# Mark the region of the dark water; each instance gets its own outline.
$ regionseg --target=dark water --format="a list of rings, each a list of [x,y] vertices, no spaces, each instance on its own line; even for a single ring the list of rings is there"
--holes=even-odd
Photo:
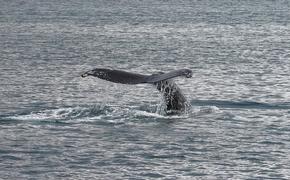
[[[290,64],[290,1],[225,1],[196,1],[155,1],[107,1],[90,0],[86,1],[0,0],[0,179],[184,179],[290,179],[290,83],[289,78]],[[193,107],[185,115],[167,116],[157,113],[161,97],[155,88],[148,85],[119,85],[93,78],[80,78],[81,73],[96,67],[114,68],[146,74],[183,68],[191,68],[194,73],[191,79],[177,78],[176,81]]]

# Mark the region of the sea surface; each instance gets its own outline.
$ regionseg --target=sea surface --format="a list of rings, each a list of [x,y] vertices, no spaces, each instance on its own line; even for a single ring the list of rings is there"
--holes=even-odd
[[[160,179],[164,180],[191,179],[290,179],[290,1],[282,0],[155,0],[0,0],[0,180],[38,179],[50,180],[63,179],[79,180],[90,179]],[[187,67],[193,71],[193,77],[189,79],[180,77],[173,80],[179,85],[191,106],[185,114],[169,116],[157,111],[162,104],[162,97],[153,85],[148,84],[132,85],[116,84],[92,77],[80,78],[81,73],[97,67],[118,69],[148,75],[161,71],[166,72]]]

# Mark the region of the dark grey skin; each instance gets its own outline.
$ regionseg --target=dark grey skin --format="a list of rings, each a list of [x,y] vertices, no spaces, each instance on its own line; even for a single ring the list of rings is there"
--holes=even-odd
[[[166,106],[164,110],[166,113],[167,114],[179,114],[186,111],[186,109],[190,107],[185,97],[182,93],[180,89],[177,85],[172,79],[167,79],[169,80],[160,81],[156,83],[154,83],[159,91],[160,92],[164,95],[163,96]]]
[[[88,71],[81,75],[82,77],[93,76],[98,78],[116,83],[129,84],[134,84],[147,83],[155,85],[159,91],[163,94],[166,106],[165,111],[168,114],[176,114],[184,112],[189,105],[186,100],[180,89],[174,82],[172,79],[179,76],[183,76],[187,78],[192,78],[192,71],[188,69],[182,69],[173,71],[166,73],[159,73],[151,75],[144,75],[117,70],[98,68]]]

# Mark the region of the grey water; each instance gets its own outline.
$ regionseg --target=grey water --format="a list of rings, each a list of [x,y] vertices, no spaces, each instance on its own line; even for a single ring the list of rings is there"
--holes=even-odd
[[[164,179],[290,179],[290,1],[282,0],[273,1],[265,0],[242,1],[238,0],[202,1],[174,0],[105,0],[89,0],[85,1],[73,0],[0,0],[0,179]],[[81,73],[97,67],[112,68],[149,75],[161,71],[166,72],[187,67],[193,71],[193,78],[176,78],[175,80],[192,106],[185,114],[169,116],[158,112],[158,108],[162,105],[161,96],[153,86],[144,84],[138,85],[126,85],[116,84],[91,77],[81,78]]]

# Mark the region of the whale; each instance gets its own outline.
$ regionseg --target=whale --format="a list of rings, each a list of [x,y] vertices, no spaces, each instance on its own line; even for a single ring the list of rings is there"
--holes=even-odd
[[[179,77],[192,78],[192,71],[189,69],[184,69],[174,70],[166,73],[162,72],[158,72],[150,75],[146,75],[119,70],[102,68],[96,68],[86,72],[81,75],[81,77],[93,76],[101,79],[115,83],[128,84],[128,85],[141,84],[145,83],[154,85],[158,91],[162,93],[165,106],[164,111],[167,114],[179,114],[185,112],[190,106],[178,85],[174,82],[173,78]]]

